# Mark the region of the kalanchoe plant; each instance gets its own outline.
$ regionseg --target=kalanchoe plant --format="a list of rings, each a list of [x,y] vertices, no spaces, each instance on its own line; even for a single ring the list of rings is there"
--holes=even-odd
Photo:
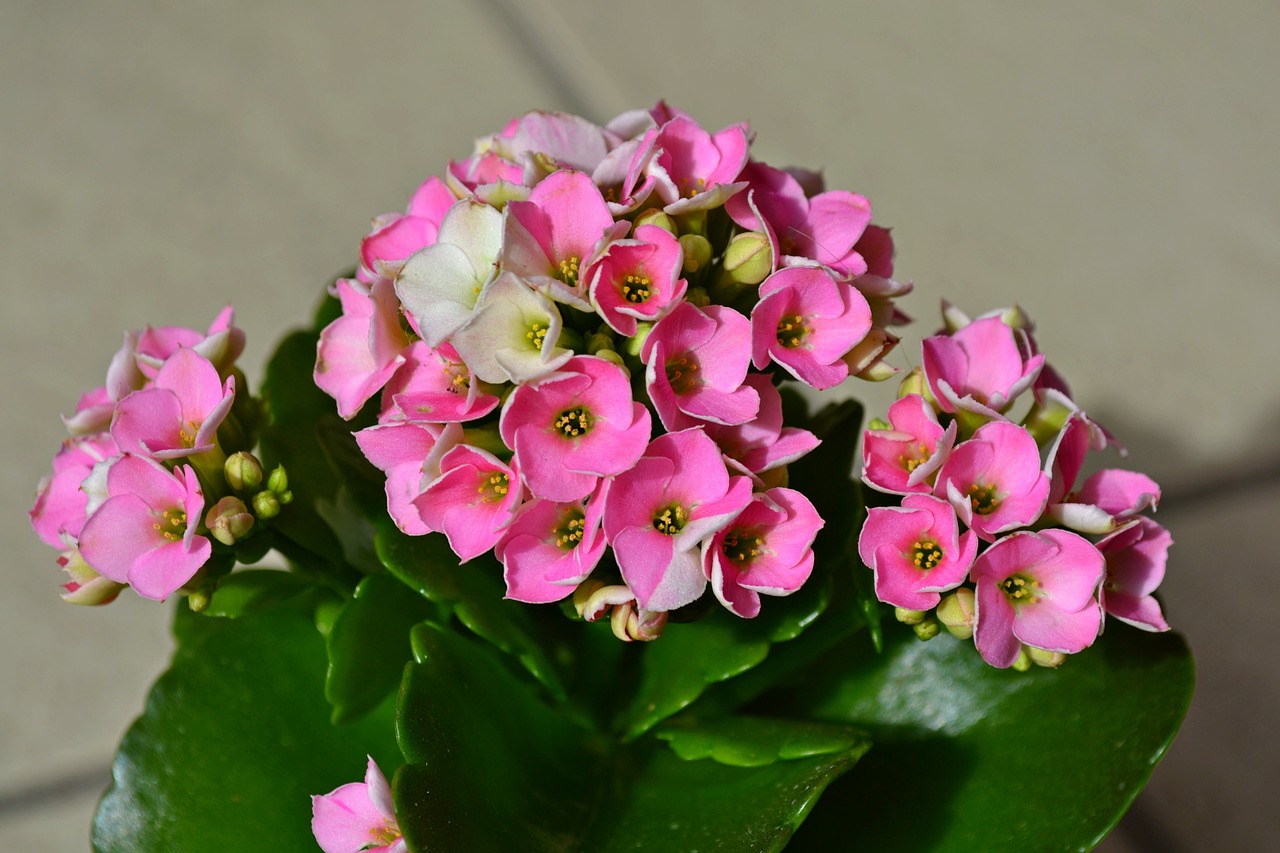
[[[1171,740],[1190,698],[1191,660],[1155,598],[1172,540],[1151,518],[1160,489],[1143,474],[1109,468],[1081,479],[1087,454],[1114,443],[1046,363],[1020,310],[970,318],[944,303],[945,331],[929,338],[896,403],[860,437],[861,407],[849,401],[810,412],[802,394],[895,375],[905,282],[894,278],[893,240],[862,195],[823,187],[820,174],[755,161],[745,123],[713,131],[662,102],[598,126],[580,117],[536,111],[516,119],[417,187],[404,212],[375,217],[351,276],[335,281],[311,328],[286,337],[270,362],[260,399],[234,365],[244,341],[226,310],[206,332],[168,327],[129,333],[102,386],[83,396],[30,515],[36,532],[61,554],[67,601],[105,605],[128,587],[148,599],[180,596],[174,661],[124,742],[93,830],[98,851],[263,849],[345,851],[648,849],[766,850],[848,846],[952,850],[1085,849],[1114,826]],[[951,779],[921,800],[918,766],[948,766]],[[288,569],[247,568],[271,550]]]

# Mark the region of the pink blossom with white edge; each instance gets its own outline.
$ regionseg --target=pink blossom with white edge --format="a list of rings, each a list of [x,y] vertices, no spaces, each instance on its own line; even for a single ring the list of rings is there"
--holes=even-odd
[[[482,389],[482,384],[462,360],[452,346],[446,343],[433,350],[423,341],[415,341],[405,352],[405,361],[383,389],[380,423],[407,420],[439,423],[471,421],[484,416],[498,406],[498,397]]]
[[[870,509],[859,537],[858,547],[860,559],[874,572],[874,588],[878,600],[909,610],[928,610],[938,605],[942,592],[958,587],[964,582],[976,555],[978,539],[972,530],[960,533],[955,510],[946,502],[929,495],[913,494],[905,497],[900,507],[874,507]]]
[[[463,430],[456,422],[447,426],[409,422],[399,422],[366,428],[353,434],[366,459],[386,474],[385,492],[387,496],[389,514],[399,529],[409,535],[422,535],[430,531],[414,502],[422,493],[426,485],[440,476],[440,458],[463,440]]]
[[[346,784],[327,794],[312,797],[312,832],[323,853],[406,853],[407,849],[395,816],[391,789],[385,776],[370,756],[364,782]]]
[[[996,541],[976,559],[970,573],[976,583],[975,640],[981,656],[990,664],[1003,669],[1013,665],[1020,653],[1022,644],[1051,652],[1076,653],[1093,644],[1101,629],[1102,612],[1096,597],[1106,570],[1103,555],[1086,538],[1062,529],[1049,529],[1038,532],[1022,531]]]
[[[702,554],[704,571],[718,600],[735,615],[752,619],[761,611],[760,595],[785,596],[797,591],[810,576],[814,563],[813,542],[824,522],[808,499],[795,490],[775,488],[754,496],[749,504],[721,530],[704,542]]]
[[[640,609],[665,612],[695,601],[704,591],[708,580],[701,566],[699,551],[702,541],[715,533],[746,507],[751,498],[751,482],[746,476],[730,476],[717,446],[700,428],[665,434],[652,441],[642,458],[614,479],[606,500],[604,528],[624,580],[634,593]]]
[[[1075,483],[1088,449],[1095,444],[1096,428],[1080,413],[1072,413],[1050,452],[1053,479],[1047,507],[1048,515],[1063,525],[1084,533],[1095,534],[1108,534],[1146,509],[1157,507],[1161,492],[1157,483],[1145,474],[1119,469],[1104,469],[1093,474],[1076,490]]]
[[[985,541],[993,541],[999,534],[1035,523],[1044,511],[1050,486],[1049,478],[1040,468],[1039,450],[1035,441],[1023,427],[995,420],[980,427],[971,439],[956,446],[938,473],[934,493],[950,502],[961,520]]]
[[[717,305],[700,308],[686,302],[678,305],[651,330],[644,343],[641,355],[646,364],[646,383],[650,398],[668,432],[689,427],[704,421],[727,425],[744,423],[755,417],[759,409],[759,393],[752,387],[744,384],[751,357],[751,322],[733,309]]]
[[[374,230],[361,242],[361,267],[356,276],[367,285],[379,278],[394,279],[407,259],[422,249],[435,243],[444,217],[457,198],[444,182],[434,176],[429,178],[415,191],[404,214],[396,213],[383,216],[375,220]]]
[[[679,242],[670,232],[653,225],[641,225],[635,229],[634,239],[618,240],[609,244],[600,255],[583,273],[591,303],[604,321],[618,333],[628,337],[636,335],[638,321],[655,322],[666,313],[670,305],[679,301],[684,295],[687,284],[680,276],[683,260],[683,253]]]
[[[348,420],[356,416],[365,402],[380,390],[404,361],[404,350],[410,342],[399,322],[400,305],[390,281],[383,279],[374,282],[370,290],[355,280],[341,279],[334,284],[332,292],[340,301],[343,314],[322,330],[319,336],[313,382],[336,400],[339,415]]]
[[[80,488],[95,466],[118,453],[117,445],[108,433],[65,440],[52,461],[52,473],[40,481],[36,501],[28,514],[34,530],[47,545],[61,549],[76,539],[87,517],[88,495]]]
[[[489,452],[461,443],[445,453],[440,460],[440,476],[433,480],[413,502],[429,530],[444,533],[452,549],[463,563],[492,549],[501,537],[523,497],[518,462],[514,458],[509,466]]]
[[[554,374],[516,388],[504,403],[499,425],[501,437],[519,461],[525,482],[533,496],[560,502],[580,500],[595,490],[601,478],[616,475],[630,468],[645,451],[652,429],[648,409],[632,399],[629,378],[621,368],[607,360],[590,356],[575,356]]]
[[[752,310],[752,361],[757,369],[763,369],[772,361],[778,363],[791,375],[817,389],[830,388],[847,378],[850,369],[842,358],[865,337],[871,328],[871,314],[866,300],[853,286],[834,280],[827,271],[816,267],[791,267],[776,271],[759,286],[760,300]]]
[[[586,579],[604,554],[607,544],[600,525],[609,480],[604,480],[588,500],[560,503],[539,499],[531,500],[522,506],[495,547],[495,555],[503,564],[507,598],[529,603],[547,603],[561,600],[571,594],[579,583]]]
[[[1003,419],[1002,413],[1023,392],[1033,384],[1044,363],[1043,354],[1032,355],[1016,338],[1014,330],[997,315],[976,320],[950,335],[931,336],[923,341],[923,370],[930,389],[940,408],[946,412],[967,411],[988,418]]]
[[[1100,595],[1102,607],[1107,614],[1142,630],[1161,632],[1170,630],[1159,603],[1152,594],[1164,579],[1169,547],[1174,543],[1169,531],[1147,517],[1139,517],[1099,541],[1096,546],[1106,560],[1106,575]]]
[[[869,429],[864,432],[862,481],[879,491],[896,494],[931,493],[933,477],[948,457],[954,445],[957,426],[954,420],[944,429],[939,423],[934,409],[919,394],[911,394],[896,401],[888,408],[889,430]]]
[[[142,454],[158,459],[174,459],[202,453],[215,448],[217,429],[230,411],[235,395],[235,377],[229,375],[223,384],[214,365],[189,348],[182,347],[169,358],[160,369],[152,386],[133,393],[118,402],[110,433],[122,451]]]
[[[97,573],[118,583],[127,583],[143,597],[162,601],[189,581],[210,557],[212,546],[207,537],[196,535],[205,503],[198,479],[191,467],[183,466],[171,472],[153,460],[127,453],[111,463],[105,474],[107,499],[87,519],[79,538],[80,554]]]
[[[511,127],[491,139],[492,150],[506,159],[522,166],[522,180],[525,185],[533,187],[547,174],[558,170],[571,169],[591,173],[606,156],[608,145],[604,129],[586,119],[572,114],[544,111],[532,111],[518,118]]]
[[[788,464],[802,457],[822,443],[813,433],[800,428],[783,426],[782,399],[770,376],[763,374],[749,374],[742,383],[757,392],[760,401],[759,410],[755,418],[741,424],[727,426],[710,423],[704,425],[704,430],[717,444],[726,458],[739,466],[746,472],[761,474]]]
[[[746,125],[739,123],[710,134],[687,116],[677,116],[662,124],[658,130],[653,145],[656,153],[649,165],[649,173],[655,180],[655,191],[665,205],[664,210],[673,215],[718,207],[747,184],[737,179],[747,161],[749,143]]]

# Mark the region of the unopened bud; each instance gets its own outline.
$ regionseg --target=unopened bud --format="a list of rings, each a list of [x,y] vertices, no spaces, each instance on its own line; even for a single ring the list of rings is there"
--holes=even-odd
[[[703,236],[696,234],[687,234],[680,237],[679,241],[683,251],[683,273],[692,274],[705,267],[711,261],[713,254],[710,242]]]
[[[254,514],[264,520],[273,518],[279,514],[281,507],[280,502],[276,494],[270,491],[263,491],[254,495],[252,502]]]
[[[922,368],[916,367],[904,376],[898,390],[898,399],[913,395],[919,395],[929,399],[928,391],[923,375]]]
[[[289,483],[287,473],[283,465],[278,465],[271,473],[267,481],[267,488],[278,495],[288,491]]]
[[[723,265],[726,275],[735,283],[746,285],[758,284],[768,277],[773,270],[773,253],[767,235],[759,232],[744,232],[734,237],[729,243],[724,254]]]
[[[639,359],[646,340],[653,327],[653,323],[637,322],[637,333],[626,340],[626,353]]]
[[[897,374],[899,370],[883,361],[884,357],[897,345],[899,338],[883,329],[873,327],[868,333],[843,359],[849,367],[850,374],[867,381],[883,381]]]
[[[678,227],[674,219],[660,208],[651,208],[638,215],[634,221],[634,228],[643,225],[654,225],[674,235],[678,234]]]
[[[668,613],[664,611],[651,611],[635,608],[629,613],[626,624],[626,638],[633,641],[646,642],[658,639],[662,634],[667,623]]]
[[[214,539],[230,547],[252,530],[255,520],[241,499],[232,495],[221,499],[206,513],[205,523]]]
[[[116,582],[100,575],[85,562],[76,549],[63,554],[57,561],[71,579],[63,585],[62,599],[68,603],[89,606],[103,605],[114,601],[127,584]]]
[[[614,341],[613,336],[602,327],[602,329],[590,334],[586,338],[585,343],[586,353],[593,355],[598,355],[604,351],[615,351]]]
[[[960,639],[970,639],[973,634],[974,600],[974,590],[963,586],[943,598],[936,609],[937,620],[953,635]]]
[[[624,358],[617,352],[613,350],[602,350],[595,354],[597,357],[615,364],[619,367],[630,377],[630,371],[627,367]]]
[[[576,587],[572,595],[572,603],[579,618],[586,618],[587,607],[593,595],[605,586],[602,581],[594,579],[587,579]]]
[[[233,490],[240,491],[251,491],[256,489],[261,485],[263,477],[263,470],[260,462],[253,454],[243,451],[239,451],[228,457],[224,464],[224,473],[227,481]]]
[[[196,613],[200,613],[207,609],[211,601],[211,597],[207,590],[202,589],[198,589],[189,593],[187,597],[188,606],[191,611]]]
[[[1032,663],[1038,666],[1055,669],[1061,666],[1067,660],[1067,655],[1061,652],[1049,651],[1032,647],[1026,647],[1026,652]]]
[[[940,627],[938,621],[933,618],[928,618],[917,624],[913,625],[913,630],[920,640],[925,641],[932,639],[940,633]]]
[[[921,623],[925,620],[927,615],[925,611],[913,610],[900,607],[895,607],[894,615],[897,620],[904,624],[913,626]]]
[[[686,293],[686,301],[696,307],[703,308],[713,303],[706,289],[702,287],[689,287]]]
[[[1021,648],[1018,656],[1012,665],[1012,668],[1020,672],[1026,672],[1031,668],[1032,664],[1031,659],[1028,653],[1028,648],[1024,644]]]

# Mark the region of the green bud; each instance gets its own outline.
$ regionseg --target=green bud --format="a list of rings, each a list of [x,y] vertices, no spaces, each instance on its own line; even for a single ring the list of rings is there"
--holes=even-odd
[[[637,322],[637,331],[635,335],[627,339],[626,344],[626,353],[636,358],[640,358],[644,343],[652,329],[654,324],[643,322]]]
[[[692,274],[709,264],[713,256],[711,244],[705,237],[697,234],[687,234],[680,237],[679,241],[683,250],[683,273]]]
[[[634,226],[638,227],[642,225],[654,225],[674,235],[678,234],[678,227],[674,219],[660,208],[651,208],[638,215],[634,221]]]
[[[737,235],[729,243],[725,251],[723,262],[724,271],[733,282],[745,285],[757,285],[772,273],[773,257],[772,251],[767,235],[759,232],[745,232]]]
[[[966,587],[962,587],[943,597],[936,610],[936,615],[939,621],[953,635],[960,639],[969,639],[973,636],[974,591]]]
[[[599,358],[613,363],[622,368],[627,375],[630,376],[630,371],[627,367],[624,358],[617,352],[613,350],[601,350],[594,355]]]
[[[895,607],[894,614],[895,618],[901,623],[914,626],[923,623],[928,615],[925,611],[913,610],[900,607]]]
[[[207,609],[211,601],[211,597],[208,591],[203,589],[198,589],[189,593],[187,597],[188,606],[191,611],[196,613],[200,613]]]
[[[1020,672],[1026,672],[1032,667],[1032,662],[1028,652],[1028,648],[1024,645],[1021,649],[1017,658],[1012,665],[1012,668]]]
[[[900,399],[914,394],[923,396],[927,399],[931,399],[923,376],[922,367],[916,367],[904,376],[898,390],[898,398]]]
[[[224,464],[224,474],[229,485],[236,491],[255,490],[261,485],[263,477],[263,470],[260,462],[253,454],[243,451],[239,451],[228,457]]]
[[[1033,404],[1024,419],[1023,425],[1041,447],[1052,442],[1062,430],[1073,411],[1066,403],[1064,399],[1060,399],[1054,394],[1045,394]]]
[[[872,418],[867,424],[867,429],[872,430],[891,430],[892,426],[889,422],[879,418]]]
[[[938,621],[932,618],[928,618],[917,624],[913,625],[913,630],[919,639],[923,641],[927,641],[938,635],[940,631],[940,627]]]
[[[253,510],[257,517],[264,520],[273,518],[279,514],[281,507],[280,502],[276,494],[270,491],[263,491],[254,495],[252,500]]]
[[[686,301],[696,307],[700,308],[707,307],[712,301],[706,289],[702,287],[689,287],[686,292]]]
[[[601,329],[587,336],[585,343],[586,353],[593,355],[597,355],[604,351],[614,351],[615,349],[613,336],[607,331],[607,327],[602,326]]]
[[[271,473],[267,481],[267,488],[272,492],[279,494],[288,490],[288,478],[286,470],[282,465],[278,465]]]
[[[1025,647],[1025,650],[1032,663],[1038,666],[1055,669],[1059,667],[1066,661],[1067,657],[1064,653],[1044,650],[1032,647]]]
[[[604,583],[596,579],[587,579],[578,585],[574,590],[572,597],[574,607],[579,617],[582,617],[589,601],[595,593],[605,587]]]
[[[244,537],[252,530],[255,520],[241,499],[232,495],[221,499],[207,511],[204,521],[212,536],[218,541],[226,545],[231,546]]]

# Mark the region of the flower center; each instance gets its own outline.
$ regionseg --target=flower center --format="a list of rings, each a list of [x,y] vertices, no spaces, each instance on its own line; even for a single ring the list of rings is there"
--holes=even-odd
[[[764,539],[756,532],[739,529],[734,529],[727,533],[723,540],[721,548],[723,555],[740,571],[747,571],[754,559],[764,551]]]
[[[1034,592],[1040,585],[1038,581],[1020,574],[1013,574],[1001,583],[1000,588],[1010,602],[1015,604],[1024,603],[1034,604],[1041,598]]]
[[[924,571],[932,570],[943,560],[943,552],[937,543],[928,539],[921,539],[913,543],[912,550],[912,560],[915,567]]]
[[[505,498],[509,491],[509,476],[502,472],[490,472],[487,476],[482,473],[477,487],[477,492],[485,503],[499,502]]]
[[[638,304],[645,302],[651,295],[651,280],[642,274],[628,274],[621,286],[621,294],[629,303]]]
[[[469,379],[466,367],[461,364],[449,362],[444,365],[443,370],[449,380],[449,384],[446,390],[450,393],[458,395],[466,395],[469,390]]]
[[[559,273],[558,278],[565,283],[571,286],[576,286],[578,282],[578,278],[580,258],[575,255],[559,262]]]
[[[585,520],[584,513],[576,508],[570,508],[563,516],[560,523],[553,529],[552,533],[556,545],[563,550],[571,552],[583,539],[585,527]]]
[[[984,485],[976,483],[969,487],[968,491],[971,505],[974,512],[979,515],[987,515],[995,511],[999,506],[1001,502],[996,493],[996,487],[992,485]]]
[[[805,325],[805,318],[800,314],[783,315],[779,321],[776,333],[778,342],[783,346],[789,348],[798,348],[814,329]]]
[[[554,426],[565,438],[576,438],[586,434],[592,427],[592,417],[590,411],[582,407],[577,407],[563,412],[554,420]]]
[[[688,354],[684,354],[666,363],[666,376],[673,391],[678,395],[688,394],[699,384],[697,373],[699,369],[699,363]]]
[[[396,825],[392,822],[388,822],[380,826],[370,827],[369,832],[374,844],[381,846],[386,846],[392,844],[401,837],[401,833]]]
[[[183,536],[187,523],[187,514],[183,509],[173,508],[164,512],[158,521],[152,523],[153,529],[159,532],[162,537],[169,541],[179,541]]]
[[[926,445],[921,443],[913,447],[908,447],[907,452],[899,457],[899,463],[908,473],[912,473],[918,467],[929,459],[929,454]]]
[[[184,448],[193,448],[199,431],[199,423],[193,420],[188,420],[185,425],[181,425],[179,431],[179,440]]]
[[[672,537],[681,531],[688,520],[687,511],[681,505],[673,503],[660,510],[653,517],[652,526],[659,532]]]
[[[535,321],[530,326],[526,334],[527,339],[531,341],[535,349],[542,350],[548,331],[548,326]]]

